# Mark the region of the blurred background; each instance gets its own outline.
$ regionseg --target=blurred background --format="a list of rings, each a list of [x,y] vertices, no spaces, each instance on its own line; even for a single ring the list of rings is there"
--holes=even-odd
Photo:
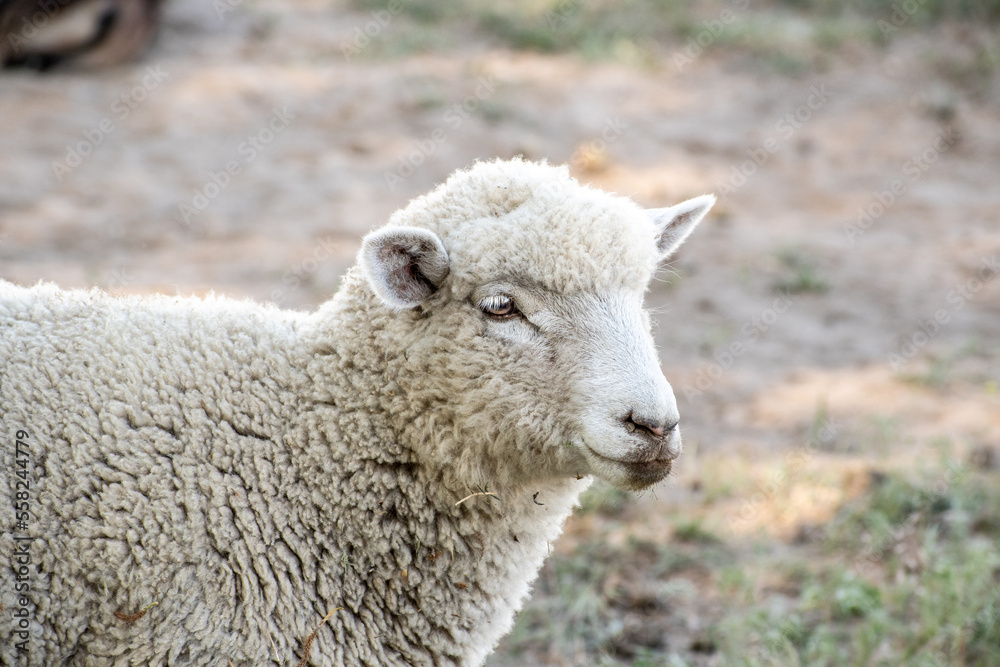
[[[683,417],[685,451],[671,479],[642,495],[626,495],[598,482],[586,495],[535,585],[533,597],[489,665],[1000,665],[1000,18],[998,0],[702,1],[166,0],[156,39],[125,65],[0,71],[0,277],[26,286],[41,280],[117,293],[224,294],[310,310],[331,296],[365,232],[456,169],[497,156],[568,162],[577,178],[657,208],[709,191],[720,203],[654,283],[648,296],[665,373],[675,388]],[[7,22],[7,43],[39,26]]]

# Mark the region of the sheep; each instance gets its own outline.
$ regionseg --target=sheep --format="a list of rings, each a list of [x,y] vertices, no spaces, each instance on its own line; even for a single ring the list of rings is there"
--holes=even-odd
[[[63,63],[86,67],[97,67],[119,64],[136,58],[154,38],[159,26],[161,0],[0,0],[0,33],[5,37],[0,43],[0,66],[23,66],[43,71]]]
[[[642,296],[658,264],[684,241],[715,201],[711,194],[647,212],[629,200],[578,184],[565,168],[516,159],[477,163],[395,213],[385,226],[369,233],[335,296],[311,314],[218,297],[110,296],[99,291],[63,291],[48,283],[26,288],[0,281],[0,380],[2,463],[11,483],[0,485],[1,552],[10,561],[0,576],[0,660],[12,665],[22,648],[33,665],[385,665],[480,665],[506,632],[580,493],[595,475],[627,491],[643,489],[665,478],[681,449],[676,400],[659,367]]]

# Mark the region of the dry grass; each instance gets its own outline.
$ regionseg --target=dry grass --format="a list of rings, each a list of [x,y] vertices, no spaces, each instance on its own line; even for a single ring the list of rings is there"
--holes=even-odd
[[[773,433],[784,434],[786,446],[776,449],[716,446],[711,457],[696,449],[686,453],[678,477],[657,495],[627,496],[598,482],[582,498],[582,507],[544,568],[530,601],[490,666],[521,664],[556,665],[988,665],[1000,664],[1000,450],[995,396],[954,373],[946,387],[913,383],[878,371],[839,372],[835,384],[825,386],[818,376],[803,375],[767,392],[746,414]],[[879,411],[888,405],[901,420],[887,421]],[[811,412],[819,394],[828,399]]]
[[[303,643],[301,660],[297,663],[296,667],[304,667],[308,664],[311,653],[312,645],[320,629],[332,616],[335,612],[343,609],[343,607],[338,607],[329,611],[317,626],[310,634]]]

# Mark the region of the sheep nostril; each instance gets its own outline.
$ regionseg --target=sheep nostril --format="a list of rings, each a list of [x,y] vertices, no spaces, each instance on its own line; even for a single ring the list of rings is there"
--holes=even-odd
[[[641,430],[657,437],[662,437],[677,427],[677,420],[668,423],[631,412],[623,419],[626,428],[631,434],[637,430]]]

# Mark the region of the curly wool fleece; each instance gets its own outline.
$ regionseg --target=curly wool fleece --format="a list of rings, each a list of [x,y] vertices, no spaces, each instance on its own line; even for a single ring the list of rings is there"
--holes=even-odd
[[[44,284],[25,289],[0,280],[0,430],[9,484],[0,485],[0,554],[25,554],[0,569],[0,663],[36,665],[293,665],[415,665],[480,664],[511,625],[549,548],[600,458],[609,470],[658,464],[616,464],[582,450],[575,385],[573,335],[541,337],[548,324],[531,298],[574,302],[616,294],[640,295],[662,255],[660,229],[632,202],[578,185],[563,168],[517,161],[476,164],[396,214],[385,229],[409,235],[410,248],[377,246],[373,265],[351,268],[336,296],[312,315],[222,298],[111,297],[99,291],[69,292]],[[510,285],[526,315],[520,322],[493,321],[478,306],[484,286]],[[29,520],[19,524],[14,469],[27,470]],[[392,263],[435,252],[435,262]]]

